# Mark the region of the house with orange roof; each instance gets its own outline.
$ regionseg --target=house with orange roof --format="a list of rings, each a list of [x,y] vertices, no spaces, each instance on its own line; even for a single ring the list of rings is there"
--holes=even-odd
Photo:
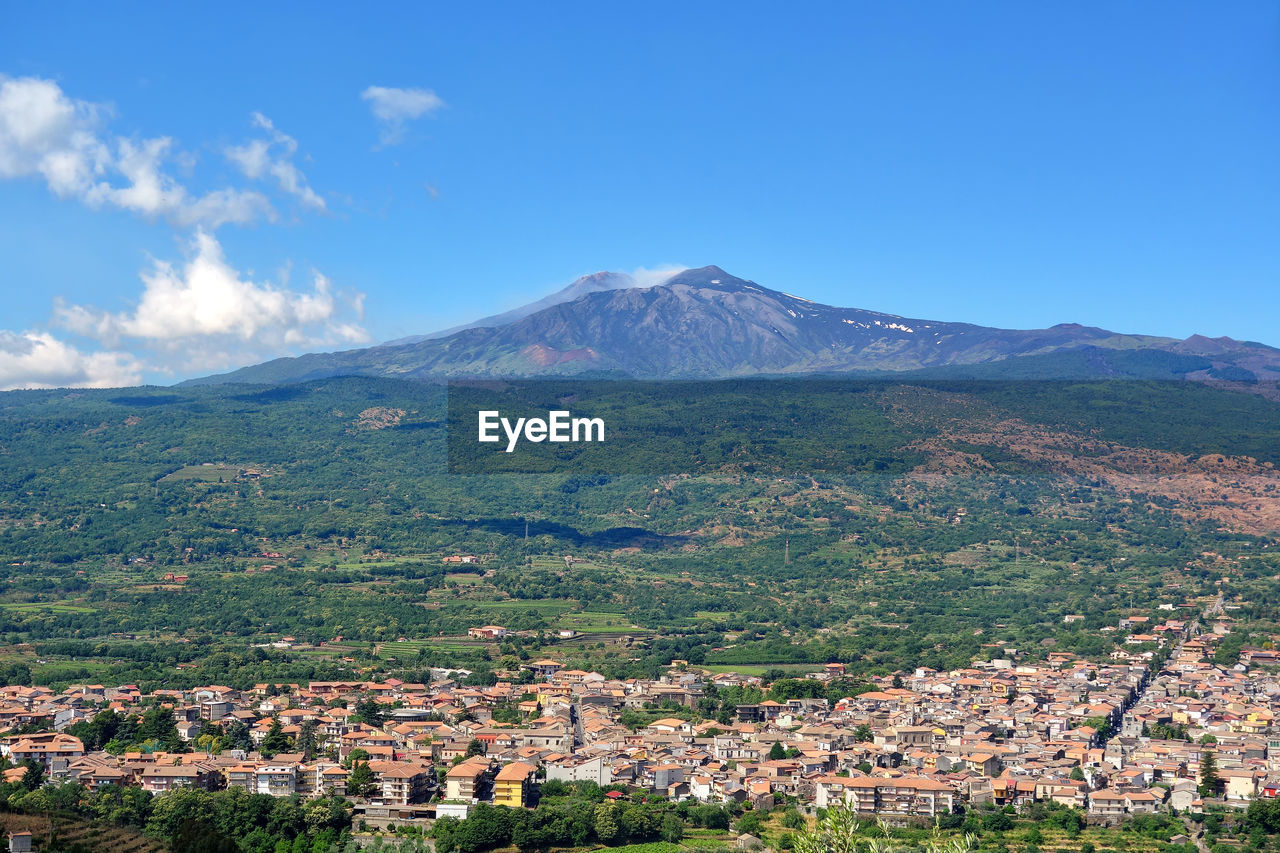
[[[490,764],[487,758],[476,756],[460,763],[449,769],[446,775],[446,783],[445,800],[454,800],[471,801],[482,793],[485,786],[485,781],[490,771]]]
[[[522,808],[527,805],[532,788],[534,776],[537,768],[532,764],[520,761],[515,761],[503,767],[494,778],[494,804],[507,806],[513,808]]]
[[[646,728],[647,731],[666,733],[692,734],[692,726],[688,721],[677,718],[663,718],[650,723]]]
[[[222,776],[211,767],[204,765],[187,765],[153,764],[143,768],[138,775],[141,788],[154,794],[161,794],[178,788],[191,787],[213,790]]]
[[[33,761],[48,770],[56,759],[72,760],[83,756],[85,752],[83,743],[79,738],[61,733],[40,733],[34,734],[7,736],[0,739],[0,754],[17,764],[27,761]]]
[[[548,679],[564,668],[564,665],[560,662],[548,659],[543,659],[532,663],[528,665],[529,669],[533,672],[536,677]]]

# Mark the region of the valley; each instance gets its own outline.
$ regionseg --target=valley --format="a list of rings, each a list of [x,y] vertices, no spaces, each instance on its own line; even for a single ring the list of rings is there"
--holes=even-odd
[[[223,835],[254,851],[289,844],[385,843],[470,853],[507,848],[720,850],[746,835],[787,850],[838,801],[857,810],[860,843],[922,844],[925,821],[994,853],[1015,839],[1081,853],[1107,843],[1134,853],[1193,853],[1170,807],[1222,832],[1256,833],[1257,823],[1221,817],[1270,764],[1252,754],[1268,730],[1280,627],[1280,533],[1275,516],[1280,409],[1265,397],[1186,382],[793,381],[438,383],[348,377],[285,385],[14,392],[0,396],[0,662],[14,759],[43,744],[69,757],[45,768],[57,784],[32,790],[26,775],[0,791],[14,812],[58,811],[75,838],[97,838],[82,818],[109,813],[120,837],[172,840]],[[609,425],[604,443],[522,443],[510,454],[475,442],[476,411],[543,412],[566,404]],[[1203,737],[1217,737],[1222,801],[1192,806]],[[90,788],[96,773],[127,780],[122,794]],[[544,776],[522,789],[502,782],[526,767]],[[449,786],[474,770],[472,796]]]
[[[7,584],[0,632],[40,683],[61,684],[110,672],[139,683],[216,681],[368,676],[395,656],[390,674],[417,678],[427,666],[501,667],[504,652],[451,640],[477,624],[498,622],[524,634],[521,651],[551,649],[614,675],[655,674],[677,657],[719,666],[816,666],[838,659],[865,676],[925,665],[951,669],[992,645],[1104,655],[1111,648],[1093,630],[1133,609],[1146,612],[1175,595],[1192,600],[1230,582],[1242,592],[1275,572],[1277,415],[1266,400],[1188,384],[1032,385],[1018,397],[1004,384],[777,384],[768,399],[744,386],[575,386],[573,394],[620,419],[642,393],[645,424],[662,418],[664,394],[689,426],[653,439],[599,444],[562,465],[554,456],[496,453],[486,459],[520,458],[545,473],[451,473],[442,385],[341,378],[294,387],[7,394],[0,464],[8,483],[0,532]],[[109,643],[123,636],[140,657],[51,654],[44,642]],[[169,667],[147,662],[147,638],[190,645]],[[563,398],[567,388],[553,385],[506,394]],[[582,640],[593,628],[607,628],[603,643]],[[1067,613],[1087,613],[1084,624],[1063,625]],[[1177,398],[1178,422],[1160,421]]]

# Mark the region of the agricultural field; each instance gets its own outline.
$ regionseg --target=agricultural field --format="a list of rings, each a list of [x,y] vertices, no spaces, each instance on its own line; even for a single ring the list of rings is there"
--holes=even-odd
[[[583,634],[624,632],[631,630],[643,630],[630,622],[625,613],[615,612],[588,611],[590,612],[564,612],[555,620],[554,628],[572,630]]]
[[[198,465],[187,465],[160,478],[159,483],[165,483],[186,481],[215,482],[230,482],[238,479],[244,468],[237,466],[209,463],[203,463]]]
[[[36,850],[52,849],[98,851],[117,853],[165,853],[171,848],[164,841],[143,834],[134,829],[66,814],[28,815],[0,812],[0,833],[30,832]]]
[[[50,602],[28,601],[26,602],[0,602],[0,609],[16,612],[22,612],[47,611],[53,613],[92,613],[96,610],[78,602]]]

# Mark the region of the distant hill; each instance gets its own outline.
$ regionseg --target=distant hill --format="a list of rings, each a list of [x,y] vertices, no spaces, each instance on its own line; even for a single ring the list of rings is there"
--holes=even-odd
[[[346,375],[423,378],[573,376],[659,378],[703,378],[821,374],[910,375],[945,378],[1172,378],[1247,383],[1280,380],[1280,350],[1255,343],[1196,335],[1184,340],[1068,324],[1033,330],[1014,330],[915,318],[821,304],[735,277],[714,265],[677,273],[656,287],[637,287],[622,273],[597,273],[531,305],[484,319],[458,330],[356,350],[280,359],[192,382],[282,383]]]

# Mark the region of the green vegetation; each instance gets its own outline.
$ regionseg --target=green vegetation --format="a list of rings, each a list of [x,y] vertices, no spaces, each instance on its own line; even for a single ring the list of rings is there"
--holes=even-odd
[[[58,685],[90,681],[172,687],[395,675],[419,682],[432,666],[466,667],[487,680],[542,655],[614,676],[655,675],[676,659],[711,670],[796,675],[842,661],[852,679],[922,666],[954,668],[1012,645],[1031,660],[1057,650],[1102,659],[1115,644],[1100,628],[1126,615],[1160,615],[1155,606],[1215,594],[1220,579],[1249,600],[1240,619],[1263,619],[1280,605],[1280,561],[1264,532],[1242,533],[1166,496],[1126,491],[1098,480],[1096,469],[1065,470],[1002,438],[996,427],[1012,417],[1050,431],[1038,441],[1090,464],[1107,464],[1098,437],[1187,453],[1248,451],[1263,463],[1280,454],[1280,405],[1189,383],[881,383],[848,381],[680,383],[519,383],[510,399],[530,408],[564,405],[619,423],[618,441],[574,450],[572,471],[556,467],[554,452],[462,457],[447,439],[449,412],[495,399],[493,387],[454,388],[391,380],[337,379],[291,386],[11,392],[0,397],[0,667],[13,681]],[[514,465],[513,455],[544,473],[448,474],[451,465]],[[518,634],[496,643],[466,637],[468,628],[495,622]],[[453,554],[475,555],[475,563],[443,563]],[[959,423],[982,435],[953,435]]]
[[[38,787],[38,777],[34,780],[0,785],[0,810],[33,815],[61,815],[64,823],[70,818],[75,825],[74,835],[63,834],[64,843],[97,841],[99,849],[106,849],[113,838],[137,849],[152,849],[139,843],[131,832],[144,831],[154,838],[172,841],[174,849],[195,849],[190,845],[198,840],[206,850],[238,849],[247,853],[274,853],[282,843],[287,850],[327,850],[332,844],[345,845],[349,835],[350,814],[348,801],[329,797],[304,802],[297,797],[280,798],[233,789],[213,793],[185,787],[156,797],[138,787],[103,786],[93,793],[76,783]],[[100,828],[119,827],[124,833],[101,832],[92,837],[88,829],[75,819],[87,819]],[[52,849],[88,849],[72,847]]]
[[[622,785],[603,788],[593,783],[563,783],[551,780],[541,787],[541,799],[532,811],[479,804],[465,821],[447,816],[436,821],[433,831],[437,853],[480,853],[513,845],[522,851],[601,845],[629,853],[678,853],[683,849],[678,843],[689,829],[701,828],[715,831],[722,840],[733,816],[742,811],[691,802],[670,803],[661,798],[647,798],[641,794],[616,800],[606,798],[606,792],[622,790]]]

